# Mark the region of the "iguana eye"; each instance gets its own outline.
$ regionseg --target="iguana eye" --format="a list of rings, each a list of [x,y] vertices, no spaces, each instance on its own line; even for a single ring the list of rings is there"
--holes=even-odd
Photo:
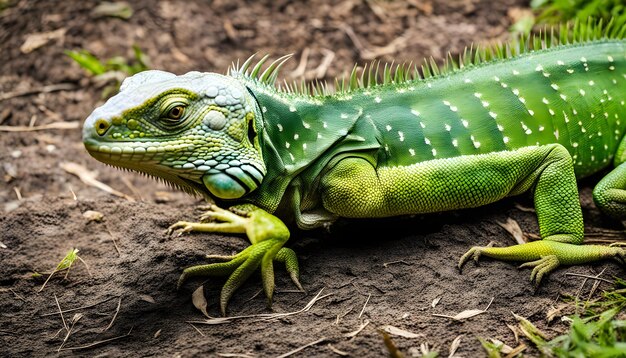
[[[167,112],[167,116],[169,119],[176,120],[180,119],[183,115],[185,107],[181,105],[179,105],[172,108]]]

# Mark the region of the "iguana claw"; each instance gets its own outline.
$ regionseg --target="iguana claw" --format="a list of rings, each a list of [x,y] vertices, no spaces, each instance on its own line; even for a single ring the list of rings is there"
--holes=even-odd
[[[246,213],[235,213],[211,205],[202,217],[203,222],[193,223],[181,221],[174,224],[168,230],[168,234],[178,229],[182,232],[198,231],[228,233],[246,233],[252,245],[233,256],[212,255],[207,257],[228,260],[227,262],[215,263],[189,267],[184,270],[178,281],[178,289],[182,286],[187,279],[198,276],[229,276],[222,289],[220,297],[220,305],[221,313],[225,316],[227,304],[232,295],[260,265],[264,290],[268,299],[268,305],[271,305],[274,288],[274,277],[273,264],[274,260],[285,263],[288,272],[293,282],[299,289],[303,290],[298,279],[299,273],[297,258],[293,250],[282,247],[289,237],[289,232],[285,225],[279,219],[263,210],[257,208]]]
[[[461,257],[458,265],[459,269],[472,257],[476,262],[482,254],[483,255],[497,259],[509,261],[520,261],[524,262],[519,268],[533,267],[530,278],[538,287],[543,277],[555,269],[560,265],[572,265],[585,263],[607,258],[613,258],[623,264],[626,260],[626,250],[621,248],[599,245],[577,245],[566,242],[555,241],[556,235],[548,239],[544,239],[523,244],[506,247],[491,247],[491,244],[484,247],[473,247]]]

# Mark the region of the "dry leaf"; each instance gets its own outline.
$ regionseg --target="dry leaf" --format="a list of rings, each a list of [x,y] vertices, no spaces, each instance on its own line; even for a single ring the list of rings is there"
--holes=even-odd
[[[425,336],[422,334],[418,334],[401,329],[394,326],[388,325],[384,325],[386,326],[381,327],[382,330],[390,334],[399,336],[407,338],[415,338],[421,337]]]
[[[87,210],[82,214],[84,218],[85,218],[90,222],[102,222],[104,217],[104,216],[101,212],[89,210]]]
[[[484,310],[476,309],[465,310],[453,316],[449,315],[437,314],[431,314],[434,316],[448,318],[460,321],[461,320],[467,319],[483,313],[487,312],[494,299],[493,297],[490,302]]]
[[[192,295],[192,299],[193,305],[203,313],[207,318],[212,318],[208,315],[207,310],[207,301],[204,295],[204,288],[202,284],[201,286],[196,289],[193,293]]]
[[[59,164],[60,167],[67,172],[75,175],[80,178],[81,181],[86,184],[92,186],[116,196],[124,198],[131,202],[135,202],[134,198],[133,198],[121,192],[120,192],[101,182],[96,179],[97,175],[96,172],[89,171],[88,169],[81,165],[76,163],[68,162],[64,162]]]
[[[57,30],[48,32],[40,33],[35,33],[27,35],[25,40],[20,49],[23,54],[27,54],[34,51],[39,48],[44,46],[51,41],[62,38],[68,29],[62,28]]]
[[[434,299],[431,303],[431,307],[434,308],[435,308],[438,303],[439,303],[442,298],[443,297],[438,297]]]
[[[133,15],[133,11],[132,7],[128,3],[124,1],[118,2],[102,2],[94,8],[91,13],[95,17],[116,17],[125,20],[129,19]]]
[[[154,298],[148,295],[144,294],[140,294],[139,297],[142,300],[146,302],[154,304],[155,302]]]
[[[496,223],[510,233],[518,244],[523,244],[529,241],[525,236],[522,231],[518,223],[513,219],[507,217],[507,222],[503,223],[496,221]]]
[[[461,340],[463,336],[464,335],[458,335],[453,341],[450,346],[449,352],[449,356],[448,357],[450,358],[454,356],[460,345]]]

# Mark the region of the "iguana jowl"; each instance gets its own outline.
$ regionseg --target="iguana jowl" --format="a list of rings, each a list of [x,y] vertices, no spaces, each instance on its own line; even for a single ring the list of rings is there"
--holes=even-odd
[[[442,71],[435,65],[422,66],[422,76],[404,66],[384,67],[382,84],[377,81],[377,66],[358,77],[356,70],[338,91],[330,94],[322,85],[312,89],[273,85],[283,58],[261,71],[265,58],[252,67],[250,60],[224,74],[192,72],[179,76],[161,71],[145,71],[125,80],[119,93],[91,114],[84,124],[84,144],[93,157],[108,164],[144,172],[163,179],[190,192],[201,193],[221,206],[234,207],[230,212],[212,205],[199,223],[177,222],[169,230],[246,233],[252,245],[224,262],[186,268],[178,284],[195,275],[229,275],[220,298],[222,313],[233,292],[260,266],[266,295],[271,299],[274,286],[273,260],[283,261],[298,287],[298,263],[293,251],[283,247],[290,234],[284,222],[308,229],[342,218],[370,218],[433,212],[480,206],[531,190],[533,194],[542,240],[509,247],[474,247],[460,259],[460,266],[470,258],[484,255],[503,260],[521,261],[533,268],[531,279],[537,281],[560,264],[573,265],[614,257],[624,264],[626,250],[616,247],[583,244],[583,222],[575,180],[614,164],[615,168],[594,189],[595,202],[603,212],[616,217],[626,216],[626,44],[624,23],[597,24],[587,23],[493,48],[473,50],[461,57],[458,64],[450,60]]]

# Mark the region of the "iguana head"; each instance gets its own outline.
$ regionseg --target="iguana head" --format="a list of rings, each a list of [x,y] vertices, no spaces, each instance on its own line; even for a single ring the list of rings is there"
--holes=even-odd
[[[262,156],[258,134],[262,127],[261,115],[255,100],[244,85],[234,78],[212,73],[192,72],[179,76],[163,71],[145,71],[128,78],[121,85],[120,92],[94,111],[85,121],[83,129],[83,139],[85,147],[93,157],[105,163],[146,173],[186,189],[222,199],[234,199],[239,198],[256,189],[262,181],[266,171]]]

